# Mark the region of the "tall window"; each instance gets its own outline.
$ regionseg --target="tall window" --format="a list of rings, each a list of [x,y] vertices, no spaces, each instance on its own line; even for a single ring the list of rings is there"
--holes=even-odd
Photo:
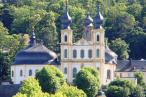
[[[23,72],[24,71],[20,70],[20,76],[23,76]]]
[[[96,52],[96,57],[99,57],[99,49],[97,49]]]
[[[32,76],[32,70],[30,68],[29,72],[29,76]]]
[[[75,78],[77,73],[77,69],[75,68],[73,68],[73,78]]]
[[[109,70],[107,70],[107,79],[111,79],[111,71]]]
[[[73,50],[73,58],[76,58],[77,56],[77,51],[75,50]]]
[[[67,42],[67,35],[64,36],[64,41]]]
[[[84,58],[84,50],[81,50],[80,55],[81,58]]]
[[[64,52],[64,58],[67,58],[67,49],[65,49]]]
[[[96,36],[96,40],[98,43],[99,39],[99,35]]]
[[[88,57],[91,58],[92,58],[92,50],[88,50]]]
[[[14,77],[14,71],[12,69],[12,77]]]
[[[64,70],[64,74],[67,74],[67,67],[65,67]]]

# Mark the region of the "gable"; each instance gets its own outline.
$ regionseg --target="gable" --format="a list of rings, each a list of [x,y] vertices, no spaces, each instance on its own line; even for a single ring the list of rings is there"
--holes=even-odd
[[[88,41],[83,38],[80,39],[80,40],[75,43],[74,44],[74,45],[78,45],[83,46],[91,45],[93,43],[90,41]]]

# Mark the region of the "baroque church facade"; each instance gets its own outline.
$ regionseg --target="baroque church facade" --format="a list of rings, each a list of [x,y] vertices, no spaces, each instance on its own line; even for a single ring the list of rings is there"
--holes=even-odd
[[[102,85],[105,85],[114,80],[114,72],[116,68],[117,55],[113,52],[111,51],[107,45],[105,47],[105,31],[102,25],[104,19],[100,12],[100,8],[98,5],[96,15],[94,19],[90,16],[90,13],[88,13],[85,19],[84,26],[84,32],[82,38],[78,41],[74,43],[73,42],[73,31],[70,27],[72,20],[67,10],[64,15],[61,19],[62,23],[61,38],[61,70],[64,72],[66,80],[71,83],[72,83],[77,73],[78,72],[79,72],[82,67],[91,67],[95,68],[99,70],[100,77],[100,81]]]
[[[82,38],[78,41],[74,43],[73,42],[73,31],[70,27],[72,20],[67,10],[67,8],[64,14],[61,19],[61,27],[62,25],[61,34],[61,42],[60,46],[61,52],[61,58],[60,63],[57,59],[57,54],[47,48],[41,43],[37,43],[34,31],[32,36],[31,36],[29,45],[22,50],[17,53],[15,59],[15,60],[11,67],[11,78],[14,84],[19,84],[29,76],[33,76],[34,77],[37,71],[42,69],[44,66],[49,64],[57,67],[64,73],[65,77],[66,80],[70,83],[72,83],[77,74],[83,66],[84,67],[91,67],[95,68],[99,70],[100,78],[101,85],[105,85],[109,83],[114,80],[114,74],[116,67],[117,60],[117,56],[113,51],[109,49],[105,42],[105,31],[102,25],[104,19],[100,12],[100,8],[98,5],[96,15],[94,19],[90,16],[90,13],[88,13],[85,19],[84,26],[84,32]]]

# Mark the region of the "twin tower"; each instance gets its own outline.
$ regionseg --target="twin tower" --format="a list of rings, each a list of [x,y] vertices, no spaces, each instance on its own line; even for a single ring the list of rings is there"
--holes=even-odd
[[[82,67],[92,67],[98,69],[100,73],[100,79],[102,83],[100,84],[105,84],[106,78],[106,72],[105,67],[106,69],[105,60],[105,52],[104,35],[105,31],[104,30],[102,27],[102,24],[104,19],[100,12],[100,7],[98,4],[96,15],[94,19],[91,18],[90,13],[88,13],[85,19],[84,24],[84,30],[83,37],[78,41],[74,43],[73,44],[72,38],[73,40],[73,32],[70,26],[72,22],[72,20],[67,10],[66,10],[65,14],[61,17],[61,28],[62,26],[61,33],[61,69],[64,73],[66,80],[71,83],[74,79],[77,73],[78,72],[79,72]]]

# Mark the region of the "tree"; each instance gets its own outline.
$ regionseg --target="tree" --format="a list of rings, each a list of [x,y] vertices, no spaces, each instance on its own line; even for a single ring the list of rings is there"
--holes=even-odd
[[[81,69],[77,75],[76,74],[75,84],[77,87],[77,88],[81,89],[85,92],[88,97],[94,97],[98,91],[99,87],[99,76],[98,71],[92,68],[86,67],[85,67]]]
[[[7,10],[6,8],[2,10],[2,16],[1,14],[0,19],[3,23],[6,28],[10,31],[11,30],[11,26],[13,21],[13,17],[10,13],[8,8]]]
[[[57,92],[60,92],[64,95],[66,95],[66,97],[87,97],[85,93],[81,90],[76,87],[67,85],[68,84],[64,84]]]
[[[12,62],[16,52],[18,48],[17,46],[19,45],[19,41],[17,40],[19,40],[19,36],[17,35],[10,35],[8,34],[8,30],[4,27],[2,23],[0,21],[0,45],[1,43],[0,48],[0,83],[1,81],[10,80],[10,65]]]
[[[58,90],[64,83],[64,76],[62,72],[55,67],[50,65],[49,65],[47,66],[46,66],[40,71],[36,74],[36,78],[38,79],[40,84],[42,88],[42,91],[45,92],[51,93],[55,93],[57,89]]]
[[[118,80],[115,80],[109,84],[107,89],[106,92],[106,96],[109,97],[144,97],[144,93],[143,88],[134,84],[130,81],[126,80],[122,80],[116,79]]]
[[[18,93],[12,97],[27,97],[27,95],[26,94]]]
[[[129,94],[129,90],[130,89],[121,87],[115,86],[109,86],[107,89],[106,93],[106,97],[130,97],[128,96]]]
[[[38,80],[35,79],[31,77],[29,78],[28,78],[22,82],[22,85],[19,90],[20,93],[25,94],[28,96],[33,94],[34,93],[41,93],[41,91],[42,93],[41,88],[39,84]]]
[[[135,72],[134,77],[137,78],[137,84],[138,84],[143,87],[145,87],[145,85],[146,85],[144,80],[144,76],[143,72]]]
[[[128,6],[128,11],[127,9],[128,13],[129,13],[133,15],[133,16],[137,18],[140,17],[142,9],[142,6],[139,4],[134,3],[134,4]]]
[[[112,40],[110,44],[110,48],[117,54],[118,54],[118,59],[123,60],[124,60],[129,58],[128,51],[128,44],[123,40],[119,38],[118,39]]]
[[[106,33],[107,31],[106,36],[110,39],[108,40],[113,40],[117,38],[121,38],[124,39],[127,35],[133,28],[136,23],[135,20],[134,16],[126,12],[116,12],[111,10],[111,13],[107,19],[105,24],[106,28]],[[116,10],[115,8],[114,10]]]
[[[129,33],[125,39],[126,42],[130,44],[129,45],[130,53],[129,51],[130,58],[135,59],[137,59],[146,58],[146,52],[145,54],[146,46],[145,48],[146,38],[146,33],[144,33],[142,28],[138,27],[136,28],[135,28]]]

